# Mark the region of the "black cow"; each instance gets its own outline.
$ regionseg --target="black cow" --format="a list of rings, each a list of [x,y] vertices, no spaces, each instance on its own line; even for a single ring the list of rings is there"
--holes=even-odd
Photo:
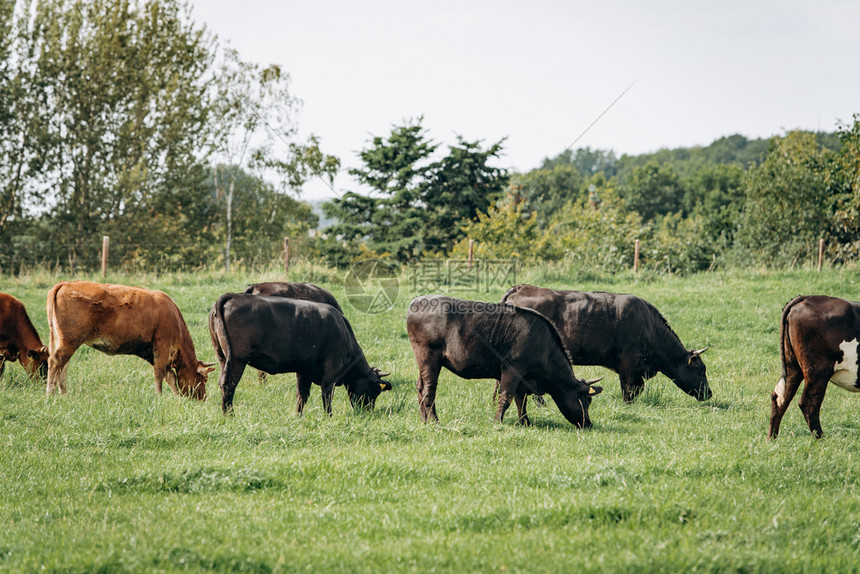
[[[391,386],[376,369],[370,368],[346,318],[335,308],[326,304],[295,299],[231,293],[220,296],[209,313],[210,336],[221,366],[219,382],[222,394],[222,408],[225,414],[231,411],[235,389],[247,365],[271,374],[295,372],[297,376],[297,412],[302,413],[312,382],[321,385],[324,409],[330,414],[334,386],[345,385],[353,406],[373,406],[378,395],[383,391],[390,390]]]
[[[337,300],[331,292],[321,287],[310,283],[296,282],[264,282],[249,285],[244,292],[257,295],[284,297],[324,303],[332,306],[342,313],[343,311]]]
[[[860,392],[860,381],[858,377],[858,341],[860,337],[860,303],[827,296],[801,296],[790,301],[783,310],[780,328],[780,348],[782,375],[771,396],[771,416],[768,435],[768,440],[778,437],[780,422],[803,379],[806,386],[800,398],[799,406],[813,435],[818,439],[822,434],[819,415],[821,406],[829,381],[849,391]]]
[[[244,292],[256,295],[283,297],[324,303],[332,306],[342,313],[343,311],[337,300],[331,292],[314,284],[302,282],[263,282],[249,285]],[[265,372],[258,371],[258,379],[261,384],[266,382],[267,376]]]
[[[512,305],[466,301],[443,296],[431,295],[416,298],[411,302],[407,316],[407,330],[419,370],[417,386],[421,418],[425,421],[437,419],[435,401],[437,382],[442,367],[465,379],[497,379],[501,380],[496,421],[501,422],[513,397],[517,399],[520,424],[530,424],[525,408],[525,395],[549,393],[567,420],[580,428],[591,426],[588,410],[592,397],[602,390],[574,377],[560,334],[550,321],[535,311],[517,308]]]
[[[632,402],[640,393],[646,380],[661,372],[670,378],[680,389],[699,400],[708,400],[712,394],[707,381],[706,368],[700,356],[707,348],[691,351],[686,349],[665,319],[653,305],[633,295],[593,292],[554,290],[527,285],[518,285],[507,291],[502,300],[520,307],[535,309],[550,319],[559,328],[575,365],[599,365],[615,371],[619,375],[624,402]]]

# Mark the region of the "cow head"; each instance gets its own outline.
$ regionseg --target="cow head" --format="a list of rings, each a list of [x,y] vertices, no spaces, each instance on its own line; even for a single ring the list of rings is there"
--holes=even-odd
[[[43,380],[47,380],[48,362],[49,352],[47,346],[42,346],[41,348],[28,351],[27,355],[30,362],[29,368],[27,370],[31,378],[39,377]]]
[[[589,408],[593,397],[602,392],[602,387],[593,385],[603,379],[599,378],[584,381],[574,378],[574,383],[567,388],[561,397],[553,397],[559,409],[567,420],[579,428],[590,428],[592,425],[589,415]]]
[[[382,379],[391,373],[382,373],[378,368],[372,367],[367,374],[359,376],[346,385],[350,401],[353,407],[359,407],[372,409],[375,405],[375,400],[382,392],[391,390],[393,385],[389,382]]]
[[[712,395],[707,379],[706,367],[700,355],[707,350],[707,346],[703,349],[688,351],[681,364],[676,364],[674,369],[667,373],[676,385],[682,390],[688,394],[701,401],[710,399]]]
[[[215,367],[215,363],[205,363],[198,360],[194,371],[179,373],[178,380],[178,389],[181,394],[194,398],[201,401],[206,400],[206,383],[208,378],[208,374],[213,371]]]

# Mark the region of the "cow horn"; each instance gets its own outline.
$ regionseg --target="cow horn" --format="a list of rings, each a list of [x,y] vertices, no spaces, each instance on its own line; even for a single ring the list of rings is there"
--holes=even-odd
[[[590,386],[596,383],[601,381],[604,377],[598,377],[600,378],[585,380],[584,383]]]
[[[389,376],[392,373],[384,373],[377,367],[372,367],[372,370],[381,378]]]
[[[691,352],[691,355],[694,356],[698,356],[707,351],[709,347],[706,347],[699,350],[695,350]]]

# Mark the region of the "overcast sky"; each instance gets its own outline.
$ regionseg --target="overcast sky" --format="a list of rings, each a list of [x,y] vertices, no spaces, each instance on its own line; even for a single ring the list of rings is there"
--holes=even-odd
[[[753,0],[709,2],[665,1],[512,2],[469,1],[399,2],[382,0],[342,1],[192,0],[193,18],[239,51],[244,59],[265,65],[278,63],[291,75],[293,91],[304,103],[298,120],[302,134],[317,133],[324,151],[338,156],[346,167],[334,185],[338,193],[356,187],[345,170],[358,164],[356,155],[373,135],[388,135],[391,126],[421,115],[432,139],[454,144],[456,134],[490,143],[507,136],[502,166],[525,172],[567,148],[588,146],[635,154],[667,147],[706,145],[719,136],[740,133],[749,137],[767,137],[794,128],[831,131],[860,111],[860,2],[834,0],[757,2]],[[333,194],[318,182],[306,187],[305,199]],[[633,83],[633,87],[578,141],[574,141]]]

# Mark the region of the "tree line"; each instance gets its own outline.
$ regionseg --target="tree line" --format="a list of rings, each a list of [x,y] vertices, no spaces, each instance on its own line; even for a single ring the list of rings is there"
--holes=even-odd
[[[461,138],[445,159],[433,163],[424,161],[436,147],[421,129],[419,120],[394,127],[388,139],[376,137],[361,154],[363,167],[351,172],[374,191],[365,195],[351,194],[326,206],[326,213],[342,221],[327,230],[339,239],[328,251],[333,263],[346,253],[353,258],[367,252],[405,262],[417,256],[466,257],[469,239],[477,241],[476,257],[492,259],[518,258],[525,261],[561,261],[614,272],[631,267],[635,240],[640,239],[642,267],[662,272],[695,272],[720,266],[757,264],[782,267],[808,263],[817,252],[819,239],[825,238],[827,259],[837,264],[855,261],[860,253],[860,115],[850,123],[840,123],[834,133],[789,132],[767,139],[748,139],[740,135],[725,136],[704,147],[666,149],[650,154],[616,156],[612,151],[587,148],[568,150],[525,173],[510,173],[490,167],[502,152],[502,141],[481,149],[480,142],[470,142],[467,151]],[[459,174],[453,195],[442,183],[452,181],[446,170]],[[469,163],[453,159],[469,151]]]
[[[836,126],[835,133],[788,132],[766,140],[730,135],[703,147],[670,149],[633,156],[588,147],[565,151],[525,174],[503,169],[504,140],[488,143],[458,135],[451,144],[434,141],[418,117],[393,126],[388,134],[371,137],[349,172],[354,184],[321,209],[334,223],[316,233],[319,217],[298,195],[306,180],[319,177],[332,185],[341,160],[323,152],[317,136],[299,140],[296,118],[302,102],[292,93],[289,74],[278,66],[250,63],[194,22],[189,6],[180,0],[12,0],[0,3],[0,272],[13,273],[36,265],[75,271],[96,268],[102,234],[111,236],[111,259],[131,270],[269,264],[279,259],[285,235],[298,253],[341,268],[361,258],[381,257],[404,263],[430,257],[466,257],[469,239],[477,240],[477,257],[564,262],[611,271],[629,268],[635,239],[642,241],[642,266],[660,271],[687,272],[734,264],[794,265],[811,259],[819,238],[826,239],[828,259],[838,264],[857,260],[860,243],[860,119]]]

